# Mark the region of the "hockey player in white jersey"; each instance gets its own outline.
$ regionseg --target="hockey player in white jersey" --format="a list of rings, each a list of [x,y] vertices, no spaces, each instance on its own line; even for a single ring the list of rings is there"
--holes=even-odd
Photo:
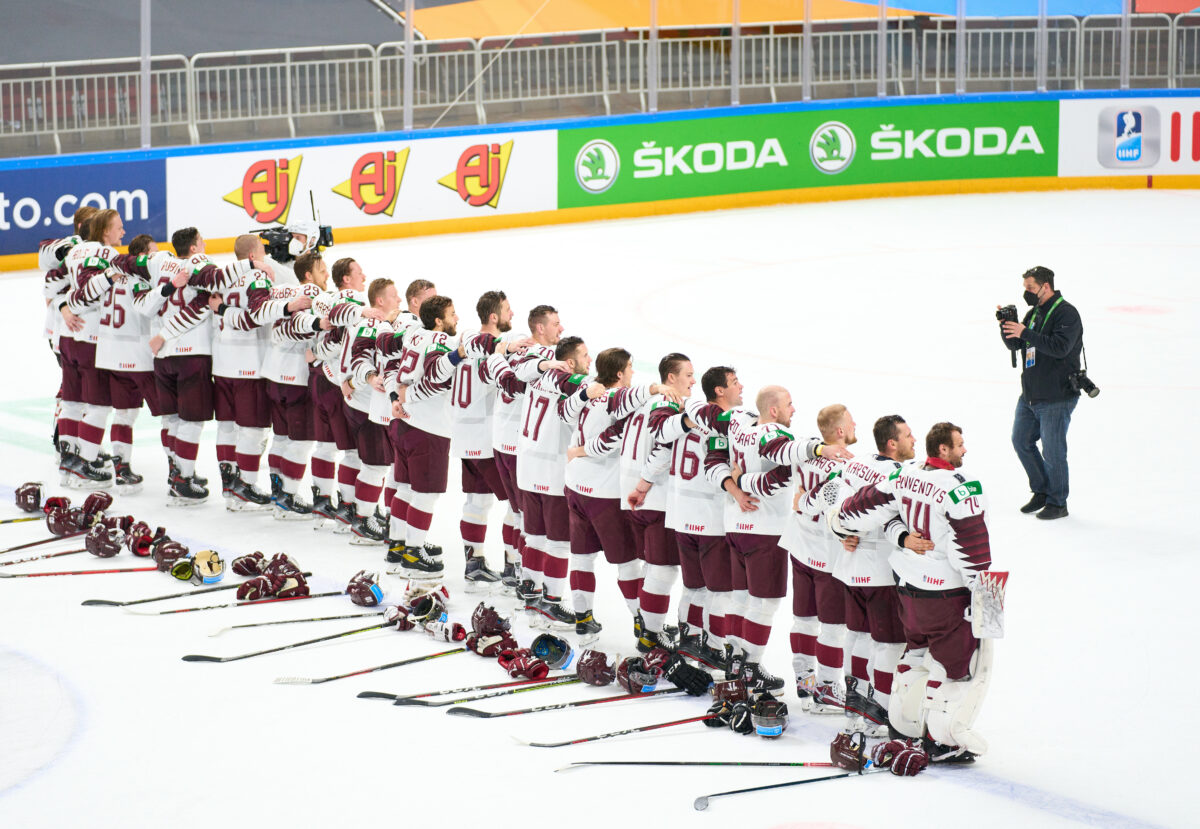
[[[845,713],[845,692],[842,685],[843,670],[850,675],[843,650],[845,643],[845,585],[832,575],[842,553],[841,543],[828,529],[821,516],[791,511],[780,544],[789,553],[792,573],[793,619],[790,641],[798,695],[809,713],[840,714]],[[844,405],[836,404],[822,408],[816,418],[817,426],[826,444],[846,447],[856,442],[855,422]],[[826,455],[802,460],[796,468],[799,485],[796,495],[796,504],[804,493],[817,488],[844,465],[842,460]]]
[[[101,297],[90,295],[86,289],[91,276],[118,256],[115,246],[121,243],[124,233],[122,221],[116,210],[101,210],[89,219],[88,240],[74,246],[67,254],[65,262],[72,289],[68,303],[70,309],[84,324],[71,333],[72,343],[68,351],[74,367],[79,373],[84,410],[78,426],[78,455],[82,461],[71,465],[74,476],[70,481],[86,489],[105,488],[112,485],[112,475],[99,455],[111,409],[110,384],[108,372],[95,366],[95,354],[99,331]]]
[[[149,290],[150,285],[139,277],[126,275],[114,269],[92,278],[111,278],[111,285],[104,296],[96,353],[96,366],[108,373],[113,410],[110,431],[114,478],[118,491],[128,494],[139,492],[144,479],[132,470],[133,426],[144,401],[154,417],[161,416],[154,376],[153,355],[150,348],[149,321],[133,309],[136,294]],[[157,254],[157,247],[150,235],[140,235],[129,243],[129,254],[136,256]]]
[[[803,459],[822,456],[837,458],[850,455],[844,448],[825,445],[819,437],[798,441],[788,431],[794,410],[790,394],[782,386],[768,386],[761,389],[756,400],[759,418],[735,410],[722,416],[727,440],[724,457],[711,449],[706,458],[706,473],[718,480],[728,475],[738,487],[760,499],[757,510],[746,514],[730,499],[725,502],[725,530],[732,552],[734,604],[740,605],[742,652],[732,655],[729,671],[755,690],[779,691],[785,683],[762,668],[760,661],[768,640],[775,611],[787,590],[787,554],[779,544],[791,509],[794,466]]]
[[[272,467],[272,495],[275,501],[274,518],[281,520],[308,520],[312,518],[312,508],[299,494],[300,481],[305,475],[314,439],[314,405],[309,392],[308,350],[315,337],[328,323],[309,311],[312,301],[324,294],[329,269],[318,253],[311,251],[295,259],[295,284],[272,286],[272,298],[290,302],[283,318],[276,320],[270,327],[268,346],[262,363],[261,374],[267,385],[267,396],[270,401],[273,437],[269,460],[278,457],[278,467]]]
[[[572,428],[557,415],[561,398],[578,391],[592,365],[586,344],[578,337],[555,338],[558,344],[551,353],[545,342],[547,332],[558,327],[558,314],[551,312],[542,321],[531,325],[532,335],[537,344],[529,349],[526,358],[517,366],[516,375],[527,382],[517,456],[517,483],[521,492],[527,556],[523,556],[523,576],[520,593],[527,611],[535,622],[559,629],[575,629],[575,613],[562,606],[563,594],[567,586],[570,554],[570,515],[566,500],[564,478],[567,447]],[[557,367],[565,363],[566,370]]]
[[[906,736],[923,739],[922,719],[927,730],[926,749],[934,761],[968,762],[986,751],[987,743],[973,727],[991,678],[991,641],[977,639],[964,613],[971,604],[971,590],[980,588],[980,575],[990,569],[991,553],[982,483],[960,472],[966,452],[961,429],[950,422],[936,423],[925,438],[927,457],[922,465],[901,468],[885,480],[858,490],[828,512],[829,525],[840,538],[884,527],[895,544],[889,560],[896,577],[907,648],[898,667],[888,712],[891,726]],[[933,548],[921,553],[901,546],[907,532],[916,532],[933,542]],[[835,480],[825,486],[846,486]]]
[[[904,635],[894,577],[889,561],[892,545],[881,529],[843,539],[845,551],[838,559],[833,576],[846,585],[846,622],[848,642],[845,649],[851,660],[850,669],[846,674],[846,714],[861,716],[878,735],[887,734],[887,716],[896,665],[904,646]],[[862,454],[843,465],[840,479],[855,491],[886,480],[914,457],[915,439],[907,423],[898,414],[878,418],[872,430],[878,452],[872,455]],[[923,552],[933,548],[933,543],[910,531],[903,542],[908,549]]]
[[[271,509],[271,498],[256,488],[271,415],[266,383],[261,373],[273,324],[307,308],[311,301],[309,296],[292,297],[276,296],[267,271],[257,270],[241,275],[209,300],[216,317],[213,346],[214,406],[218,426],[217,451],[226,506],[232,511],[263,511]],[[247,234],[236,238],[234,248],[237,257],[263,261],[266,253],[258,236]]]
[[[595,558],[602,549],[608,562],[617,566],[617,585],[635,621],[639,613],[638,595],[642,576],[642,563],[630,525],[622,510],[621,462],[620,447],[632,416],[654,396],[663,396],[678,404],[680,395],[662,382],[645,386],[632,386],[634,372],[631,353],[621,348],[608,348],[596,355],[596,382],[565,398],[558,410],[561,420],[573,427],[564,480],[568,507],[571,559],[570,579],[577,634],[595,639],[602,627],[593,617],[595,586]],[[637,425],[644,428],[644,420]]]
[[[532,592],[535,584],[540,584],[543,553],[538,549],[528,547],[524,524],[524,497],[517,478],[517,451],[528,379],[535,377],[538,366],[526,369],[525,379],[520,377],[497,395],[494,407],[493,438],[494,457],[500,477],[508,496],[509,512],[505,520],[505,538],[506,565],[501,577],[505,587],[512,589],[519,599],[532,601],[537,598]],[[514,368],[534,356],[541,358],[543,367],[553,360],[555,347],[563,330],[557,311],[547,304],[533,307],[526,320],[534,343],[523,358],[511,354],[508,361]]]
[[[702,590],[693,591],[692,603],[703,602],[702,637],[680,635],[679,651],[714,669],[727,669],[735,642],[740,643],[741,621],[732,608],[732,581],[731,556],[724,528],[725,492],[743,513],[756,511],[758,499],[738,489],[729,476],[718,482],[705,475],[705,459],[710,440],[717,445],[726,438],[701,428],[686,412],[662,405],[651,412],[648,425],[656,442],[649,465],[655,463],[659,445],[670,449],[666,496],[665,522],[674,535],[684,576],[685,596],[699,571]],[[716,417],[742,405],[743,388],[732,366],[712,366],[700,378],[705,401],[688,401],[686,409],[697,414],[693,404],[703,402]],[[648,591],[644,580],[643,593]]]
[[[689,613],[694,620],[696,642],[687,645],[697,644],[703,629],[703,581],[699,570],[689,565],[678,607],[679,642],[664,637],[665,620],[669,609],[670,594],[680,570],[680,558],[674,531],[666,526],[667,484],[674,439],[685,430],[679,429],[668,438],[653,427],[665,415],[673,415],[681,411],[682,402],[689,397],[695,382],[694,370],[689,359],[681,353],[671,353],[659,360],[658,371],[661,382],[671,390],[671,396],[654,395],[629,417],[620,448],[620,474],[621,506],[634,538],[635,547],[643,564],[635,623],[638,650],[646,654],[655,647],[682,647],[684,638],[688,637]]]
[[[468,584],[483,587],[497,584],[502,576],[488,568],[484,554],[488,516],[497,499],[507,504],[508,497],[495,456],[493,444],[493,424],[499,381],[492,368],[495,364],[487,358],[466,359],[457,366],[449,396],[452,421],[451,454],[460,461],[464,499],[460,530],[466,560],[464,577]],[[498,338],[511,333],[513,312],[507,297],[503,291],[488,291],[479,298],[475,308],[480,321],[480,332]],[[510,537],[506,528],[505,536],[506,548]],[[506,549],[505,567],[510,565]]]

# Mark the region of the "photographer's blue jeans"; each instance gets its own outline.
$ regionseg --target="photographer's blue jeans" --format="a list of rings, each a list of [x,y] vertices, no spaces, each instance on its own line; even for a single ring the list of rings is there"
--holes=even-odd
[[[1018,398],[1012,434],[1013,446],[1027,474],[1031,491],[1036,494],[1044,494],[1049,505],[1066,506],[1069,489],[1069,480],[1066,437],[1072,413],[1079,399],[1075,397],[1061,402],[1028,404],[1023,398]],[[1040,453],[1037,444],[1039,439],[1043,445]]]

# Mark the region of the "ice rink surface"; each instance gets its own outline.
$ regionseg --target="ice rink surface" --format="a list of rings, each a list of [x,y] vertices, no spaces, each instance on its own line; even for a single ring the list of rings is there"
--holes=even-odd
[[[704,814],[691,807],[699,794],[818,776],[823,769],[557,769],[574,760],[825,760],[840,718],[802,715],[794,701],[789,730],[775,742],[692,725],[570,748],[532,749],[510,739],[565,739],[702,714],[708,702],[674,697],[492,720],[475,720],[355,698],[362,689],[406,693],[505,680],[500,667],[471,654],[314,686],[273,685],[275,676],[330,676],[445,648],[421,633],[380,632],[229,664],[185,664],[183,653],[233,655],[370,624],[358,619],[208,634],[238,623],[354,612],[346,597],[153,617],[79,604],[85,598],[131,599],[187,589],[161,573],[0,580],[0,825],[6,827],[335,826],[365,823],[421,827],[700,825],[743,827],[1197,825],[1189,778],[1197,667],[1186,646],[1200,619],[1193,593],[1200,575],[1183,443],[1195,432],[1200,401],[1197,192],[1126,191],[932,197],[789,206],[335,246],[326,257],[355,256],[369,277],[432,278],[468,321],[481,291],[505,289],[520,319],[536,303],[555,305],[569,333],[584,336],[593,353],[616,344],[631,349],[642,381],[667,351],[682,350],[702,369],[721,362],[737,367],[750,401],[761,384],[783,383],[795,396],[797,433],[814,434],[817,409],[842,401],[858,420],[861,452],[871,451],[870,426],[880,415],[901,412],[920,437],[939,419],[961,425],[968,450],[964,471],[985,487],[995,569],[1010,569],[1006,638],[997,644],[994,680],[977,726],[992,748],[973,768],[934,768],[914,780],[881,775],[716,800]],[[1090,373],[1103,392],[1078,404],[1070,434],[1071,518],[1049,524],[1017,513],[1028,491],[1008,437],[1020,382],[998,337],[994,306],[1021,301],[1020,273],[1036,263],[1048,266],[1083,317]],[[227,513],[217,495],[197,510],[168,510],[157,428],[145,411],[138,421],[134,467],[148,478],[145,491],[113,505],[193,545],[235,554],[286,551],[314,573],[313,590],[340,588],[359,568],[383,569],[383,548],[361,547],[309,525]],[[48,434],[59,373],[41,336],[40,274],[0,276],[11,312],[5,334],[16,346],[2,370],[0,517],[13,517],[12,486],[41,479],[60,493]],[[462,591],[456,476],[440,503],[430,540],[445,546],[452,617],[465,622],[478,599]],[[633,652],[631,626],[610,565],[599,565],[596,616],[606,626],[598,647],[612,654]],[[614,692],[571,686],[477,703],[499,711]],[[784,601],[765,662],[774,673],[790,676],[790,604]],[[83,554],[7,568],[7,572],[139,565],[127,553],[103,563]],[[2,547],[46,536],[41,523],[0,527]],[[211,424],[205,431],[199,472],[218,482]],[[492,564],[501,562],[497,507],[487,545]],[[523,646],[533,638],[519,614],[513,626]]]

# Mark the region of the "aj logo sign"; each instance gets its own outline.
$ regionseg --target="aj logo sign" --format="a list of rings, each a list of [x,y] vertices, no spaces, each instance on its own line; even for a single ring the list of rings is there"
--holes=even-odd
[[[355,163],[351,171],[351,177],[332,188],[333,192],[351,200],[360,211],[368,215],[393,215],[409,154],[409,147],[399,151],[373,152],[362,155]]]
[[[473,208],[487,205],[493,208],[497,207],[513,146],[513,140],[503,144],[475,145],[468,148],[461,154],[455,171],[438,179],[438,183],[457,192],[460,198]]]
[[[257,222],[286,224],[303,157],[298,156],[291,159],[269,159],[257,161],[250,165],[244,173],[241,187],[224,196],[223,200],[244,210],[247,215]]]

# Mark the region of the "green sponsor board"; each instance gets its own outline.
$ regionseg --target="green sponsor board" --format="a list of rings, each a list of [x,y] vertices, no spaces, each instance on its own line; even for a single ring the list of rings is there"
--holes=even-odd
[[[1034,101],[873,107],[755,114],[562,130],[558,132],[558,191],[560,208],[616,204],[807,187],[982,178],[1053,176],[1057,175],[1059,101]]]

